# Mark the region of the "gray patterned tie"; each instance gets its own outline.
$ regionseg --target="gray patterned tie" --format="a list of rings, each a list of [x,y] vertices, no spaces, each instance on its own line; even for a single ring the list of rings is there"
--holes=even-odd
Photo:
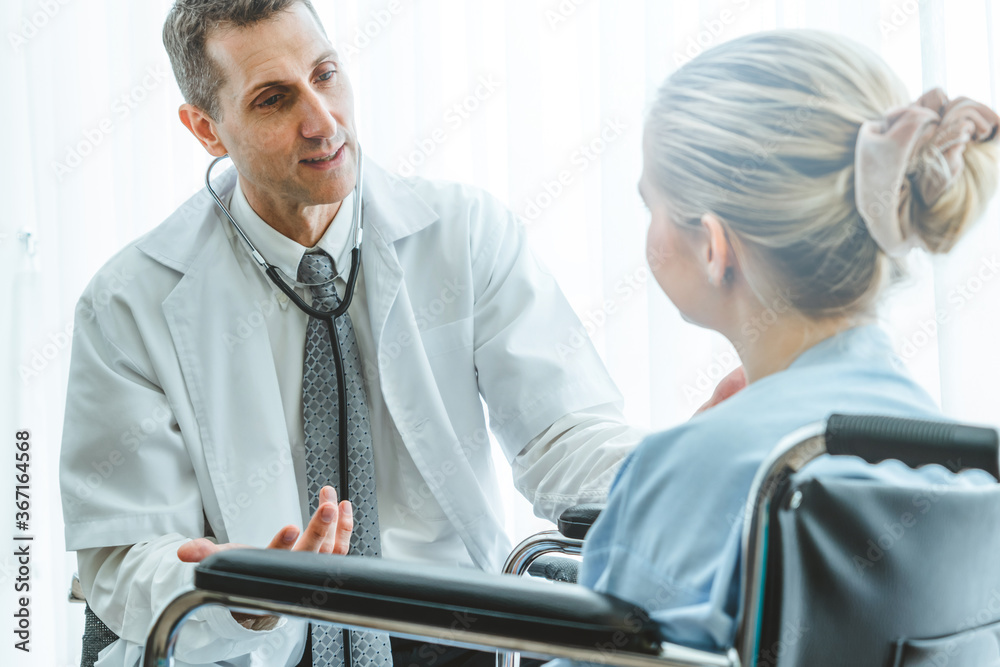
[[[347,492],[339,488],[339,442],[338,390],[333,352],[326,322],[310,317],[306,335],[303,386],[303,413],[307,487],[312,515],[317,510],[320,489],[327,483],[337,489],[340,498],[350,500],[354,508],[354,529],[351,539],[351,553],[369,557],[380,557],[380,542],[371,436],[367,400],[356,338],[349,316],[345,313],[335,321],[341,344],[346,384],[347,413],[350,424],[348,441],[349,487]],[[327,311],[333,310],[342,302],[335,288],[333,259],[321,251],[303,256],[298,271],[298,281],[311,286],[314,307]],[[382,633],[350,631],[350,667],[391,667],[392,661],[388,635]],[[332,626],[313,624],[312,629],[313,667],[340,667],[345,664],[344,641],[345,631]]]

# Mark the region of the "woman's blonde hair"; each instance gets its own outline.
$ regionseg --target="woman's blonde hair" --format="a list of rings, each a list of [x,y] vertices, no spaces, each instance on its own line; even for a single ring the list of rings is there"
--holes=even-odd
[[[672,74],[661,87],[647,119],[645,142],[655,183],[668,200],[675,223],[694,225],[709,211],[722,220],[750,284],[762,302],[780,292],[798,312],[814,318],[870,312],[881,289],[903,267],[882,252],[868,232],[855,204],[855,147],[861,123],[883,117],[888,110],[911,102],[901,81],[875,53],[845,38],[819,31],[787,30],[758,33],[731,41],[703,53]],[[915,196],[903,195],[915,230],[931,252],[948,252],[970,222],[982,213],[997,184],[996,141],[968,144],[963,173],[942,197],[928,208]]]

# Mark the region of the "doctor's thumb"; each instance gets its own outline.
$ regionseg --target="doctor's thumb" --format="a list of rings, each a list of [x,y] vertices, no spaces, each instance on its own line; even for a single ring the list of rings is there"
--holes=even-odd
[[[205,538],[197,538],[183,544],[178,548],[177,553],[179,559],[183,562],[188,562],[197,563],[219,550],[217,545]]]

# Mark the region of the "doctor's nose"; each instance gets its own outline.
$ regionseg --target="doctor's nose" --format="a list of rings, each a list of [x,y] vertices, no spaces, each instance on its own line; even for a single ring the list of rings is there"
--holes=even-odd
[[[301,132],[304,137],[310,139],[327,139],[333,142],[337,136],[339,128],[337,120],[329,110],[327,100],[313,91],[300,97],[300,108],[302,113]]]

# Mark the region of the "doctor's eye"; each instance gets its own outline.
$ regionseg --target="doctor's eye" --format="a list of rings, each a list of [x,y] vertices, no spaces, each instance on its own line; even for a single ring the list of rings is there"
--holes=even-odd
[[[277,103],[277,102],[282,95],[280,94],[276,94],[268,98],[258,105],[260,107],[267,107],[272,106]]]
[[[329,81],[333,75],[337,73],[337,69],[332,69],[325,72],[318,77],[322,81]]]

